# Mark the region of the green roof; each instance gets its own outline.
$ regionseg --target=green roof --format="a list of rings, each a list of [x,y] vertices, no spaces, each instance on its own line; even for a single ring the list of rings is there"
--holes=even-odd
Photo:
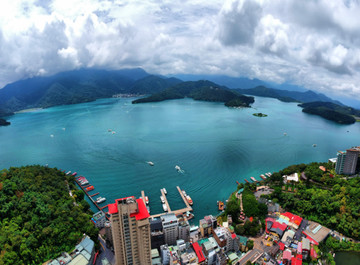
[[[239,236],[240,240],[240,244],[242,244],[246,246],[248,239],[248,238],[243,236]]]

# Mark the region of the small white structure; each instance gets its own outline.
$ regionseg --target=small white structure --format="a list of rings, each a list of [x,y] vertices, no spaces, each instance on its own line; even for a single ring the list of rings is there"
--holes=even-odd
[[[297,182],[299,181],[298,174],[299,173],[295,173],[290,175],[285,175],[283,176],[284,182],[284,183],[288,183],[292,181]]]

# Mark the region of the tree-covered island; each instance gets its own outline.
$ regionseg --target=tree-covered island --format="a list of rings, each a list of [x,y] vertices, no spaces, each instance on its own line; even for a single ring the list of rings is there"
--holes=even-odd
[[[267,114],[259,113],[254,113],[253,116],[260,117],[267,117],[268,115]]]

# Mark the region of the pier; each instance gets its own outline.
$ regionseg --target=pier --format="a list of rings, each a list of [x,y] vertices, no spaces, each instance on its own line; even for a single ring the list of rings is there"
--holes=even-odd
[[[179,186],[177,186],[177,189],[186,206],[185,208],[180,209],[172,211],[168,202],[166,196],[163,191],[162,189],[161,192],[161,193],[164,198],[166,204],[168,208],[168,212],[161,213],[159,214],[152,215],[149,217],[155,218],[159,217],[168,213],[173,213],[176,215],[184,214],[185,213],[189,211],[189,212],[193,210],[191,206],[189,204],[182,192]]]
[[[109,217],[108,217],[106,212],[103,211],[103,209],[107,207],[107,205],[103,207],[100,207],[92,197],[99,194],[99,192],[92,195],[91,195],[87,192],[86,187],[92,186],[90,184],[86,186],[83,187],[79,181],[75,178],[74,178],[76,183],[78,184],[78,185],[85,193],[92,202],[98,209],[100,211],[102,211],[105,215],[108,221],[109,219]]]
[[[142,189],[141,194],[141,198],[143,201],[146,206],[145,193]]]

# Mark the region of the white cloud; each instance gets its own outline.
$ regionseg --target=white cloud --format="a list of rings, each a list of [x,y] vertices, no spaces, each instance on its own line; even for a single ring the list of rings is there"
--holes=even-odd
[[[83,67],[101,67],[109,69],[117,69],[127,67],[142,67],[149,72],[163,74],[188,73],[224,74],[235,76],[243,76],[277,82],[289,82],[322,92],[333,94],[338,93],[360,99],[360,37],[358,33],[360,28],[360,3],[355,0],[312,1],[282,0],[218,0],[214,1],[196,0],[191,1],[171,0],[55,0],[51,1],[39,0],[16,0],[3,2],[0,11],[0,86],[18,79],[47,74]]]

